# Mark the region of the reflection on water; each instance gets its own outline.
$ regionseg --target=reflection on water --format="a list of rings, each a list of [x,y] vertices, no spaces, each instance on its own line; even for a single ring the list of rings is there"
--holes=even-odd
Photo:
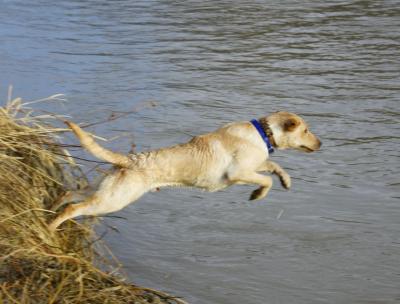
[[[80,1],[56,2],[39,0],[28,6],[24,1],[3,1],[0,13],[0,94],[5,98],[8,84],[13,83],[17,95],[32,99],[58,93],[66,93],[69,101],[63,105],[46,105],[44,109],[72,115],[74,120],[90,122],[107,117],[111,110],[130,111],[143,101],[154,100],[158,106],[91,129],[105,137],[123,136],[107,144],[115,150],[127,151],[134,141],[140,149],[149,149],[187,140],[192,135],[209,131],[228,121],[247,120],[277,110],[288,110],[302,114],[325,143],[321,152],[306,155],[294,152],[279,152],[273,156],[293,177],[293,190],[283,191],[277,182],[266,201],[253,203],[246,200],[253,187],[239,186],[212,194],[189,190],[166,190],[148,195],[117,214],[129,220],[105,219],[106,224],[118,227],[121,233],[109,232],[108,240],[134,282],[180,294],[194,303],[394,303],[400,300],[399,285],[400,279],[399,168],[400,11],[397,1],[98,1]]]

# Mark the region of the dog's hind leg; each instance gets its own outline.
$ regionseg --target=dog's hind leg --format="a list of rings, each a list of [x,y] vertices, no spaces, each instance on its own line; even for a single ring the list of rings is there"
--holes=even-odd
[[[50,224],[49,229],[53,231],[66,220],[74,218],[81,215],[96,215],[105,214],[118,211],[130,203],[140,198],[148,189],[140,177],[136,177],[130,178],[125,176],[123,171],[119,171],[117,174],[109,176],[103,181],[99,188],[99,190],[82,202],[75,204],[71,204]]]
[[[83,201],[87,197],[94,192],[92,189],[86,188],[81,190],[76,190],[66,191],[63,195],[59,197],[51,208],[52,212],[57,210],[63,206],[69,203]]]
[[[65,209],[61,214],[57,216],[55,220],[53,220],[49,226],[49,230],[51,231],[55,231],[58,226],[62,224],[66,220],[74,218],[81,215],[89,215],[93,214],[93,209],[97,209],[95,207],[99,199],[95,196],[91,196],[81,203],[73,204],[68,205]]]

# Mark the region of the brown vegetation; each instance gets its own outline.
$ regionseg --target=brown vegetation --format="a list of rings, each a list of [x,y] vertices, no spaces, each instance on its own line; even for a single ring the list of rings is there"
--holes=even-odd
[[[91,227],[93,220],[80,223],[70,221],[64,225],[62,230],[52,235],[47,228],[47,224],[54,215],[51,209],[56,203],[58,197],[64,193],[66,188],[78,188],[86,179],[57,137],[67,130],[53,127],[48,122],[48,116],[32,116],[31,112],[24,108],[19,98],[0,108],[0,303],[172,303],[184,303],[183,301],[154,290],[143,288],[124,282],[122,278],[115,274],[119,265],[105,245],[98,241]]]

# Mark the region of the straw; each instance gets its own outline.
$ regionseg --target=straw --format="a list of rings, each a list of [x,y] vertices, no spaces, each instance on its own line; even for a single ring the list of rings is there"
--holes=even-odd
[[[161,292],[127,283],[119,272],[121,266],[104,243],[96,236],[92,228],[95,220],[91,219],[81,223],[70,221],[63,224],[63,229],[53,234],[48,231],[47,223],[56,215],[51,209],[67,190],[82,188],[88,181],[67,150],[68,146],[61,143],[61,136],[67,130],[51,126],[48,121],[54,120],[54,115],[45,115],[35,116],[26,106],[43,100],[23,104],[20,98],[12,100],[9,95],[7,104],[0,108],[0,303],[130,303],[145,304],[149,303],[180,304],[185,301]],[[59,99],[63,96],[56,94],[50,99]]]

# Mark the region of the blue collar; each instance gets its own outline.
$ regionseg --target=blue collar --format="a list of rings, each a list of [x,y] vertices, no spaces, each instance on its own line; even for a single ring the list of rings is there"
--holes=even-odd
[[[252,119],[251,122],[253,125],[257,130],[264,141],[268,149],[269,154],[273,153],[274,151],[274,149],[267,135],[261,125],[256,119]]]

